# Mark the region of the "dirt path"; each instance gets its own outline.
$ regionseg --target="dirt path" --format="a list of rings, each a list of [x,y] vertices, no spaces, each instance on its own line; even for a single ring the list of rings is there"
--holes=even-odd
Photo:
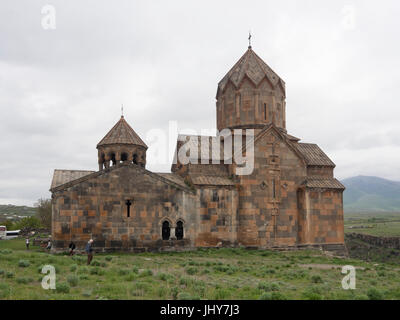
[[[325,270],[337,269],[341,269],[343,267],[342,265],[324,264],[299,264],[299,267],[306,268],[313,268]],[[366,269],[363,267],[362,267],[355,266],[355,269],[364,270]]]

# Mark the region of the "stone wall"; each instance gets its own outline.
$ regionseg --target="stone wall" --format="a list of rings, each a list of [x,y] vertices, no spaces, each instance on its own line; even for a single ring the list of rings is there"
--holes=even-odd
[[[342,190],[314,189],[305,188],[298,191],[299,219],[299,242],[307,244],[332,243],[344,243],[344,225],[342,199]]]
[[[88,239],[93,238],[95,247],[101,250],[131,250],[135,248],[143,248],[150,250],[172,245],[167,241],[163,241],[161,235],[161,226],[164,221],[169,221],[171,228],[171,238],[174,237],[174,228],[178,220],[184,221],[184,239],[173,244],[193,246],[195,241],[198,222],[198,217],[196,205],[196,195],[188,189],[182,188],[167,181],[159,176],[134,165],[127,166],[121,165],[119,167],[101,171],[94,177],[53,193],[53,225],[52,236],[56,249],[66,248],[70,240],[74,240],[78,246],[84,246]],[[130,213],[128,218],[126,200],[131,200]]]
[[[237,190],[233,188],[216,188],[209,187],[205,188],[197,189],[199,216],[199,223],[197,231],[196,246],[202,247],[219,246],[233,246],[237,245],[237,230],[238,226],[237,213],[238,201]]]
[[[275,129],[271,128],[255,142],[255,165],[253,173],[247,176],[239,176],[239,218],[238,241],[241,245],[264,247],[297,245],[298,216],[297,203],[297,190],[306,175],[306,167],[304,163],[290,146],[286,143]]]
[[[369,244],[382,247],[396,249],[400,249],[400,237],[382,237],[356,233],[348,233],[350,234],[346,234],[346,237],[350,239],[358,239]]]

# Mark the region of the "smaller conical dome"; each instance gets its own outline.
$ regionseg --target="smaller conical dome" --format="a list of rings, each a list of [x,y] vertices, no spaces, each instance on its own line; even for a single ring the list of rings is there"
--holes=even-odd
[[[217,95],[218,97],[218,92],[223,91],[230,80],[238,89],[241,82],[246,75],[254,84],[257,87],[262,80],[266,77],[273,86],[277,86],[280,81],[283,89],[285,88],[285,82],[263,61],[252,49],[250,45],[248,49],[244,54],[239,60],[224,77],[218,84],[218,90]]]
[[[143,141],[130,126],[126,121],[122,115],[121,118],[114,126],[98,144],[98,146],[106,145],[119,144],[130,144],[144,146],[147,150],[147,145]]]
[[[116,165],[123,162],[133,163],[145,167],[146,161],[146,154],[147,146],[126,121],[122,115],[120,119],[97,145],[98,153],[98,161],[100,170],[107,168],[111,165]]]

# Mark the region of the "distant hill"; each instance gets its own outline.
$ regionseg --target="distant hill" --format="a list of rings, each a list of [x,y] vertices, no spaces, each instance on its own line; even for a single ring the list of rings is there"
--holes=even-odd
[[[37,208],[33,207],[24,206],[6,205],[0,205],[0,222],[6,220],[17,220],[23,217],[35,215],[37,211]]]
[[[400,182],[394,181],[372,176],[359,176],[355,177],[349,178],[340,181],[345,185],[346,189],[344,193],[344,211],[349,212],[400,212]]]

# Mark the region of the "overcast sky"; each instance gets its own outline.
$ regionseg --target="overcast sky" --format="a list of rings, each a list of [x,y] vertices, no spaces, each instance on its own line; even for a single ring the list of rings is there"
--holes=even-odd
[[[224,1],[193,1],[71,0],[67,1],[1,0],[0,5],[0,150],[2,157],[0,168],[0,203],[26,204],[31,206],[39,197],[50,197],[49,189],[54,168],[97,170],[97,143],[120,118],[120,104],[124,104],[125,118],[149,146],[148,155],[149,170],[169,172],[171,158],[163,164],[155,164],[155,141],[150,141],[149,130],[163,130],[168,133],[168,121],[177,121],[179,130],[190,129],[198,130],[216,128],[215,97],[218,82],[247,49],[248,30],[252,31],[253,50],[267,62],[286,83],[287,95],[287,128],[289,133],[301,138],[303,142],[317,143],[337,165],[335,172],[339,179],[357,175],[374,175],[400,181],[400,125],[399,90],[400,84],[399,1]],[[55,8],[55,29],[46,29],[51,23],[49,11],[41,11],[46,4]]]

